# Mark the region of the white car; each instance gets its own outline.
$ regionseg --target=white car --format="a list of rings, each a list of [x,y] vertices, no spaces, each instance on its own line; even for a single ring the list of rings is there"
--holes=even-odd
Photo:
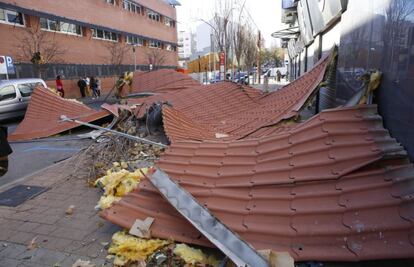
[[[0,120],[15,118],[24,116],[33,91],[39,85],[47,88],[46,83],[41,79],[15,79],[11,80],[0,80]]]

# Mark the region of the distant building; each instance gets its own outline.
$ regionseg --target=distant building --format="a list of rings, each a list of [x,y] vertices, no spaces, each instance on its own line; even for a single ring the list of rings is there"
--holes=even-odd
[[[52,40],[60,50],[64,51],[59,55],[59,59],[41,76],[45,79],[54,79],[56,75],[61,75],[66,79],[76,79],[85,75],[92,76],[110,76],[119,75],[120,70],[133,70],[136,64],[139,69],[147,69],[151,61],[155,66],[176,67],[178,63],[176,18],[176,10],[174,6],[178,3],[164,0],[56,0],[52,1],[42,0],[5,0],[0,2],[0,55],[12,56],[16,62],[17,72],[16,78],[31,77],[35,76],[31,62],[31,53],[40,52],[45,56],[44,48],[39,51],[22,52],[22,41],[30,32],[37,31],[43,34],[50,44]],[[127,48],[122,58],[109,48],[118,44]],[[25,45],[34,45],[29,42]],[[150,58],[159,57],[156,60]],[[40,42],[45,45],[46,41]]]
[[[185,66],[186,64],[185,63],[189,61],[192,55],[195,54],[196,50],[196,45],[195,36],[192,32],[188,31],[179,31],[178,34],[178,47],[179,65],[182,67],[187,67]]]

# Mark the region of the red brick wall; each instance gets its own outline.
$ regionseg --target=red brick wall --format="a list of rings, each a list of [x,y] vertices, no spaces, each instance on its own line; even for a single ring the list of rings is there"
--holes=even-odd
[[[86,29],[86,36],[78,36],[65,34],[61,33],[47,32],[48,38],[57,40],[56,41],[65,51],[61,58],[62,59],[59,63],[66,64],[70,63],[79,64],[110,64],[110,53],[107,46],[112,42],[101,40],[97,40],[92,38],[90,30]],[[0,45],[0,55],[10,55],[18,62],[22,57],[21,52],[18,48],[18,44],[22,37],[25,31],[25,28],[0,23],[0,34],[1,38]],[[147,65],[148,64],[148,59],[147,52],[154,50],[153,48],[143,47],[137,47],[136,53],[137,63]],[[177,52],[163,50],[159,50],[159,52],[164,54],[166,59],[163,65],[175,66],[177,65],[178,57]],[[125,55],[123,62],[123,64],[134,64],[134,54],[131,48]],[[33,27],[37,27],[38,22],[38,18],[34,17],[30,17],[30,22]],[[20,60],[26,62],[30,59]]]
[[[79,88],[77,85],[78,80],[77,79],[75,80],[62,80],[63,84],[63,88],[65,92],[65,98],[80,98],[81,96]],[[105,95],[106,94],[111,90],[115,83],[117,79],[117,77],[108,77],[104,78],[99,78],[101,82],[101,94]],[[56,82],[54,81],[46,81],[47,86],[50,87],[56,88]]]
[[[3,2],[29,9],[34,10],[88,23],[102,26],[123,31],[142,35],[162,40],[177,43],[177,33],[176,28],[171,28],[162,23],[151,20],[145,15],[140,15],[132,13],[122,9],[121,5],[114,6],[101,0],[3,0]],[[158,12],[171,18],[176,19],[176,9],[160,0],[136,0],[135,2],[141,3]]]

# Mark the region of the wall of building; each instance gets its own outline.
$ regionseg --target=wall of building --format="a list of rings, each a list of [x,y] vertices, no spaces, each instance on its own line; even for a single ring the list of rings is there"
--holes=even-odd
[[[108,46],[112,45],[111,41],[100,40],[92,38],[90,29],[83,29],[84,36],[80,36],[54,32],[47,32],[47,40],[55,40],[59,46],[64,51],[57,62],[63,64],[111,64],[111,54]],[[16,26],[0,23],[0,35],[2,39],[0,46],[0,54],[12,56],[16,62],[27,62],[31,60],[24,56],[22,52],[19,48],[21,43],[26,35],[27,29],[23,27]],[[165,60],[163,65],[173,66],[177,65],[177,52],[145,47],[137,47],[135,55],[131,45],[126,45],[130,48],[125,54],[122,64],[130,65],[134,65],[134,55],[136,58],[137,64],[142,65],[149,64],[149,59],[148,54],[154,51],[165,56]],[[38,27],[39,18],[28,16],[32,27]],[[124,37],[120,42],[125,42]]]
[[[359,77],[370,70],[379,69],[383,74],[380,88],[374,93],[374,103],[378,104],[379,112],[382,116],[386,127],[390,132],[407,150],[412,161],[414,161],[414,107],[413,103],[414,93],[412,86],[414,82],[414,1],[388,0],[368,0],[364,1],[348,1],[346,10],[333,20],[327,28],[315,33],[313,42],[305,46],[302,52],[295,57],[291,59],[293,76],[296,78],[304,74],[304,70],[298,71],[303,53],[307,54],[306,65],[308,71],[322,55],[328,53],[334,44],[339,45],[338,68],[336,97],[337,105],[345,104],[355,93],[362,89],[363,84]],[[333,4],[338,0],[326,0],[324,4]],[[311,20],[317,21],[321,18],[311,16]],[[316,0],[300,0],[310,3]]]
[[[3,2],[29,9],[79,21],[97,25],[126,32],[138,34],[158,39],[163,41],[167,41],[177,43],[177,37],[176,28],[172,28],[165,25],[161,22],[151,20],[144,14],[136,14],[123,9],[121,0],[117,0],[117,5],[111,5],[102,0],[11,0],[4,0]],[[138,0],[133,1],[148,7],[164,15],[176,20],[176,12],[175,8],[160,0]]]

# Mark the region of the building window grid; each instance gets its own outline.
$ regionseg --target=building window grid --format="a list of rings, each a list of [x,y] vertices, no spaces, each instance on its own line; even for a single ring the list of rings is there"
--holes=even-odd
[[[58,32],[75,35],[82,36],[82,27],[78,25],[70,23],[53,20],[44,18],[40,18],[40,25],[42,30]],[[12,10],[0,9],[0,22],[3,23],[14,24],[18,24],[24,26],[23,14]],[[93,38],[98,39],[116,42],[119,40],[118,34],[109,31],[91,28]],[[133,45],[144,46],[144,39],[132,36],[127,36],[127,43]],[[153,20],[157,21],[161,21],[161,16],[159,13],[152,11],[148,11],[148,17]],[[148,41],[149,47],[153,48],[162,49],[162,43],[158,41]],[[171,51],[175,51],[178,49],[175,46],[169,44],[165,45],[165,50]],[[167,26],[174,27],[174,22],[172,19],[166,18],[165,23]],[[128,1],[124,1],[139,7],[139,11],[134,11],[138,13],[142,12],[142,7],[138,5],[132,3]],[[115,4],[115,0],[106,0],[104,1],[110,4]]]
[[[154,48],[161,49],[162,47],[161,42],[159,41],[150,40],[149,42],[149,46],[150,48]]]
[[[164,22],[166,26],[174,28],[175,26],[175,22],[174,20],[167,17],[164,17]]]
[[[68,34],[80,36],[82,36],[82,27],[78,25],[70,23],[54,20],[52,20],[44,18],[40,18],[40,26],[42,30],[44,30],[63,33]]]
[[[133,13],[142,14],[143,14],[143,10],[142,6],[139,5],[128,0],[123,0],[123,9],[129,11]]]
[[[177,49],[177,47],[171,44],[166,44],[165,46],[165,50],[170,51],[176,51]]]
[[[148,17],[149,18],[155,21],[161,22],[161,14],[158,13],[151,10],[149,10],[147,11]]]
[[[103,1],[109,4],[115,5],[115,0],[105,0]]]
[[[110,32],[110,31],[93,28],[91,28],[92,34],[92,38],[102,40],[110,41],[114,42],[118,42],[118,34],[114,32]]]
[[[129,34],[126,38],[128,44],[139,46],[143,46],[144,44],[144,40],[141,38],[134,36],[130,35]]]
[[[23,26],[25,25],[24,18],[23,14],[22,13],[11,10],[5,9],[1,9],[0,7],[0,23],[10,24]]]

